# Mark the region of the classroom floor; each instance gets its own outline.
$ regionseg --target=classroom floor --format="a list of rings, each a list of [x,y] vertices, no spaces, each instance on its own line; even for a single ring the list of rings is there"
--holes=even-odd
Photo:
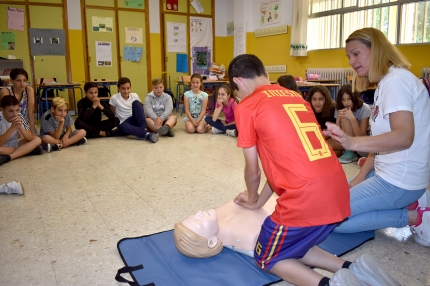
[[[124,266],[115,245],[122,238],[140,236],[171,229],[176,222],[197,211],[214,208],[234,198],[237,193],[245,189],[243,174],[244,161],[241,149],[236,147],[237,139],[223,135],[205,134],[186,134],[181,118],[175,128],[176,134],[175,138],[163,137],[156,144],[124,138],[106,138],[89,140],[87,144],[37,156],[25,157],[0,166],[0,184],[16,179],[24,184],[25,196],[0,195],[0,285],[123,285],[114,280],[117,270]],[[352,260],[365,252],[376,256],[390,273],[404,285],[430,285],[430,250],[415,243],[408,228],[378,230],[376,238],[346,255],[346,259]],[[353,175],[359,170],[355,162],[343,166],[348,177]]]

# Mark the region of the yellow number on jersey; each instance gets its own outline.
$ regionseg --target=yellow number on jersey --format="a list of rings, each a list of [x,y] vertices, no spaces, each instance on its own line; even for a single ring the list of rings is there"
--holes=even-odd
[[[318,124],[314,122],[301,122],[296,113],[302,111],[306,112],[307,110],[304,104],[284,104],[283,106],[290,118],[294,126],[301,141],[310,161],[326,158],[331,156],[331,153],[329,147],[320,131]],[[313,132],[321,143],[321,148],[315,149],[312,145],[306,132]]]

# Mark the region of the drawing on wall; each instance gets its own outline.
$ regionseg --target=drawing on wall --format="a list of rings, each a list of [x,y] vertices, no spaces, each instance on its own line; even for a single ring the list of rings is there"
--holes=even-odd
[[[138,44],[138,43],[142,44],[143,42],[143,35],[142,28],[132,27],[125,27],[126,43],[133,43]]]
[[[273,24],[280,23],[280,0],[266,0],[260,2],[260,26],[269,25]]]
[[[166,0],[166,10],[169,10],[178,11],[178,0]]]
[[[96,58],[97,66],[112,66],[112,49],[111,42],[108,42],[96,41]]]
[[[95,32],[113,32],[113,18],[109,17],[93,16],[92,17],[92,30]]]
[[[43,38],[41,37],[34,37],[33,40],[34,43],[37,44],[43,44]]]
[[[1,49],[4,50],[15,50],[15,33],[13,32],[1,32],[0,35]]]
[[[59,44],[60,43],[60,39],[58,38],[50,38],[51,45],[52,44]]]
[[[8,29],[13,30],[25,31],[24,30],[24,10],[19,8],[9,7],[7,9],[8,20],[7,21]]]
[[[232,21],[233,22],[228,22],[227,25],[227,36],[235,35],[234,34],[234,22]]]
[[[192,52],[193,73],[198,73],[202,75],[209,75],[209,69],[211,66],[211,49],[207,47],[193,47]]]
[[[124,0],[124,6],[127,7],[143,9],[144,7],[144,0]]]
[[[168,41],[167,46],[167,51],[170,52],[186,52],[186,28],[185,23],[181,23],[167,22],[167,37]]]

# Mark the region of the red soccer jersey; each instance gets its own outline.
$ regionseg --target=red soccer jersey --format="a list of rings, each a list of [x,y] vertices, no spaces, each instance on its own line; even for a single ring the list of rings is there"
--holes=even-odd
[[[336,156],[325,140],[311,107],[298,93],[284,88],[278,85],[265,85],[257,88],[254,92],[239,103],[235,111],[236,125],[238,129],[238,147],[247,148],[256,145],[265,174],[271,187],[279,196],[275,210],[271,217],[275,223],[288,226],[301,227],[329,224],[341,221],[350,215],[349,189],[345,174]]]

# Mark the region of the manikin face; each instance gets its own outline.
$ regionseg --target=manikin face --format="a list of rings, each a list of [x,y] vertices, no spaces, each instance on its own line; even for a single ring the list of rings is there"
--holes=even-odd
[[[128,98],[131,90],[131,86],[130,83],[126,83],[121,85],[120,84],[119,90],[121,94],[122,97]]]
[[[311,102],[311,103],[316,113],[322,112],[325,102],[325,98],[320,92],[316,92],[312,95]]]
[[[161,96],[163,92],[164,88],[164,86],[161,82],[160,84],[153,86],[153,92],[155,96]]]
[[[58,106],[54,109],[52,106],[51,111],[52,112],[54,116],[59,116],[63,118],[67,115],[67,106],[65,103],[64,105]]]
[[[230,97],[229,93],[228,95],[225,89],[223,88],[219,88],[218,93],[218,98],[222,100],[223,102],[223,103],[227,104],[230,98]]]
[[[5,119],[9,122],[14,118],[18,116],[19,112],[19,105],[13,106],[15,105],[10,105],[12,106],[7,106],[4,108],[0,108]]]
[[[89,89],[88,89],[86,93],[86,97],[91,101],[95,98],[99,97],[98,96],[98,89],[97,87],[93,87]]]
[[[12,80],[13,86],[16,89],[23,91],[27,85],[27,79],[23,74],[19,74],[16,78],[15,80]]]
[[[200,211],[195,214],[188,217],[182,221],[182,224],[189,229],[199,235],[208,239],[208,247],[212,247],[216,245],[217,240],[217,236],[219,231],[218,220],[214,209],[207,211]]]
[[[352,109],[353,107],[353,103],[351,99],[351,96],[349,94],[345,93],[342,96],[342,103],[344,107],[348,109]]]
[[[368,76],[369,71],[370,55],[370,49],[366,45],[361,42],[357,40],[353,40],[346,43],[346,53],[349,60],[350,65],[357,73],[361,77]]]
[[[202,84],[199,78],[194,77],[191,81],[191,87],[193,91],[199,91],[200,89],[201,84]]]

